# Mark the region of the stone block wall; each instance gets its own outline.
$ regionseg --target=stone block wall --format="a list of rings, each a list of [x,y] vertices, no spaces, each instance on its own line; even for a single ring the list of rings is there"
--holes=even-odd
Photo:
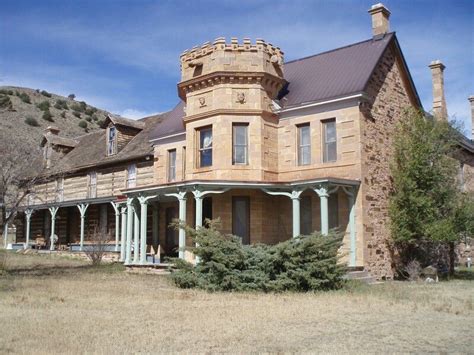
[[[369,272],[379,279],[393,279],[394,271],[392,267],[392,258],[388,244],[391,240],[390,233],[390,222],[388,212],[388,201],[391,190],[392,182],[390,174],[390,162],[393,156],[393,134],[397,122],[402,116],[403,110],[413,104],[407,90],[407,83],[402,80],[401,65],[397,60],[393,47],[388,47],[369,82],[367,91],[369,98],[367,104],[362,106],[360,120],[361,124],[362,164],[362,181],[360,189],[363,207],[363,221],[364,255],[365,265]]]

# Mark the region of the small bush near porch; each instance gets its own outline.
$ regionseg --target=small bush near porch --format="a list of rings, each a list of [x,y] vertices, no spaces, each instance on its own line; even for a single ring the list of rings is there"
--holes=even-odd
[[[235,293],[210,292],[177,288],[163,276],[125,273],[121,265],[106,265],[93,268],[88,261],[48,255],[22,255],[10,253],[6,264],[7,272],[0,277],[0,353],[35,353],[48,354],[103,353],[110,354],[121,353],[296,353],[472,353],[472,320],[474,316],[472,271],[463,270],[462,279],[432,284],[421,283],[391,282],[369,287],[346,287],[336,291],[309,293]]]
[[[178,287],[187,288],[198,288],[210,291],[262,291],[266,292],[331,290],[341,288],[343,284],[344,265],[338,264],[338,250],[342,242],[342,236],[338,234],[331,234],[325,237],[318,232],[308,236],[303,236],[273,245],[243,245],[238,237],[230,235],[223,235],[214,227],[214,222],[209,222],[209,228],[200,228],[196,230],[186,227],[187,233],[197,245],[191,250],[199,259],[199,263],[194,266],[180,259],[174,259],[177,270],[172,273],[172,278]]]

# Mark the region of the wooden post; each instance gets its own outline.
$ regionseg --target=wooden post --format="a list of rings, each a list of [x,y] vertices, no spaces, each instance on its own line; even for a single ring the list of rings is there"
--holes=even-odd
[[[50,207],[49,209],[51,216],[51,226],[50,245],[50,251],[53,251],[54,249],[54,242],[55,228],[55,224],[56,214],[59,208],[60,207]]]
[[[115,213],[115,251],[117,252],[119,251],[119,247],[120,225],[120,209],[119,204],[112,201],[111,204],[113,206]]]
[[[133,257],[133,262],[134,264],[138,264],[139,260],[139,248],[140,228],[140,222],[141,216],[139,216],[138,208],[135,206],[133,207],[134,213],[134,229],[133,240],[134,244]]]
[[[300,196],[304,190],[301,188],[296,188],[291,191],[293,192],[274,191],[270,191],[266,189],[262,190],[268,194],[278,196],[285,196],[291,198],[292,202],[292,218],[293,224],[292,237],[295,238],[300,235]]]
[[[125,246],[126,244],[125,253],[125,265],[129,265],[131,260],[131,244],[133,229],[133,208],[132,204],[133,202],[133,198],[128,198],[127,201],[127,226],[126,241]]]
[[[33,211],[34,210],[28,209],[26,211],[25,209],[26,225],[26,239],[25,243],[24,248],[25,249],[29,248],[30,234],[30,226],[31,218]]]
[[[127,208],[128,207],[124,206],[121,209],[121,236],[120,257],[120,261],[123,262],[125,261],[125,251],[126,245],[127,225]]]

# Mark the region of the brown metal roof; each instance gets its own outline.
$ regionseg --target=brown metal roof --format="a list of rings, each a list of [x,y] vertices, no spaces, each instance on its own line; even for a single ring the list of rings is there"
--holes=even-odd
[[[186,131],[185,130],[183,119],[185,115],[184,109],[185,105],[181,100],[172,110],[163,114],[161,122],[155,126],[151,133],[151,140],[155,140],[161,138],[175,134]]]
[[[281,107],[288,107],[340,97],[362,92],[365,88],[368,81],[379,60],[390,42],[395,37],[393,32],[380,37],[371,39],[333,50],[308,57],[284,63],[284,70],[285,78],[290,84],[286,87],[287,92],[280,101]]]

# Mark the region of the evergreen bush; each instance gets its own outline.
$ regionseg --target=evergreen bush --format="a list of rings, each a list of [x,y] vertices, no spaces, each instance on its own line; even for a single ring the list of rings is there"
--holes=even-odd
[[[87,129],[87,125],[88,126],[86,121],[81,120],[78,124],[78,126],[84,129]]]
[[[50,105],[49,101],[45,100],[41,102],[42,103],[37,104],[37,106],[40,110],[44,111],[49,110],[50,106]]]
[[[48,109],[43,112],[42,119],[43,119],[50,122],[54,122],[54,121],[53,117],[51,113]]]
[[[13,106],[11,100],[9,96],[0,94],[0,108],[2,108],[10,110],[14,107]]]
[[[42,93],[40,94],[49,98],[52,97],[52,94],[44,90],[43,90],[39,93]]]
[[[66,118],[66,113],[67,112],[63,111],[60,116],[63,118]]]
[[[14,94],[13,90],[7,89],[0,89],[0,94],[7,95],[14,95]]]
[[[31,102],[30,98],[28,94],[24,92],[22,92],[17,95],[21,100],[22,101],[26,103],[31,104]]]
[[[26,117],[24,122],[29,125],[35,127],[39,126],[39,125],[38,121],[34,118],[30,116],[28,116]]]
[[[176,285],[183,288],[198,288],[210,291],[257,291],[272,292],[295,291],[312,291],[337,289],[343,286],[344,267],[338,263],[338,250],[342,242],[342,237],[339,233],[323,236],[319,233],[314,233],[308,236],[302,236],[274,245],[242,245],[240,238],[230,235],[222,235],[215,227],[215,223],[210,223],[209,228],[200,228],[196,230],[186,227],[187,233],[198,246],[191,249],[200,258],[200,262],[195,266],[180,259],[174,260],[176,270],[172,272],[171,276]]]
[[[78,118],[81,118],[81,113],[76,111],[73,111],[73,115]]]
[[[57,99],[55,105],[53,106],[57,109],[63,110],[67,110],[68,108],[67,102],[65,100],[59,99]]]

